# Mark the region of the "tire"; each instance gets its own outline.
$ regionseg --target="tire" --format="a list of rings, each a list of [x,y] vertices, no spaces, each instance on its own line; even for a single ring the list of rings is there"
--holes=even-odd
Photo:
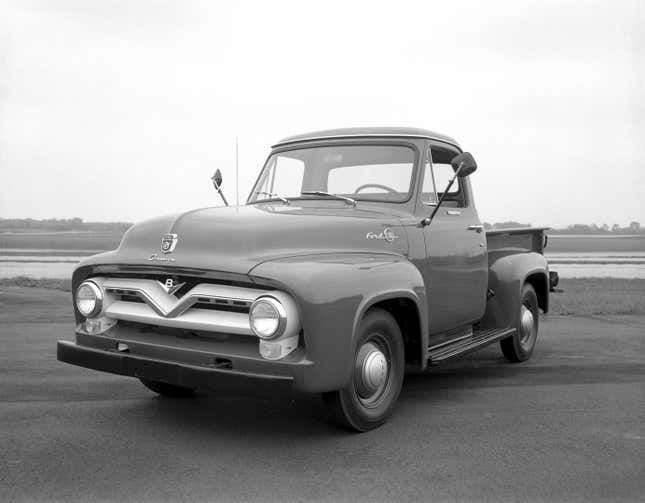
[[[144,379],[140,379],[143,385],[152,391],[164,397],[173,398],[175,399],[188,398],[194,395],[195,389],[181,386],[174,385],[158,381]]]
[[[368,311],[359,325],[356,347],[354,355],[354,366],[348,386],[340,390],[323,394],[323,397],[336,422],[345,427],[360,432],[364,432],[382,426],[392,411],[400,393],[404,375],[404,346],[399,326],[389,312],[375,308]]]
[[[520,300],[520,306],[515,325],[516,330],[516,334],[500,341],[501,350],[508,361],[514,363],[528,360],[532,355],[536,342],[539,326],[539,312],[537,296],[535,291],[532,285],[525,283],[522,288]]]

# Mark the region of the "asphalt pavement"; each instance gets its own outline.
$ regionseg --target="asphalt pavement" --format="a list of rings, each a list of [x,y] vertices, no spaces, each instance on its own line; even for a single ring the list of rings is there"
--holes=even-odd
[[[394,416],[384,427],[365,434],[353,434],[330,425],[322,416],[322,404],[315,398],[298,397],[295,401],[277,396],[234,396],[223,392],[203,393],[190,400],[170,400],[157,397],[134,379],[105,374],[57,362],[56,340],[72,339],[71,294],[37,289],[4,288],[0,293],[0,501],[373,501],[643,501],[645,497],[645,316],[543,317],[534,358],[522,364],[506,364],[497,345],[422,375],[408,376]]]

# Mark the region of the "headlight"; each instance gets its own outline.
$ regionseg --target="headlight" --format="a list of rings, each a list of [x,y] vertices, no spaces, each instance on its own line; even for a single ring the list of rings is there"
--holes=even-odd
[[[101,290],[93,281],[84,281],[78,288],[76,292],[76,307],[82,315],[88,318],[93,317],[100,313],[102,309],[103,299],[103,295]]]
[[[284,332],[287,322],[286,311],[281,302],[271,297],[259,297],[252,305],[250,311],[250,324],[253,331],[260,339],[272,339],[278,337]]]

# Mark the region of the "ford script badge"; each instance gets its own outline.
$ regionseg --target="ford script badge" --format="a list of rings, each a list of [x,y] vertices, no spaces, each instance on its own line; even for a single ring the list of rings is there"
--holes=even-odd
[[[388,242],[392,242],[401,237],[397,235],[387,226],[381,233],[377,234],[374,232],[368,232],[366,235],[366,239],[383,240]]]
[[[161,245],[161,251],[164,253],[172,253],[176,246],[178,238],[177,234],[169,233],[162,236]]]

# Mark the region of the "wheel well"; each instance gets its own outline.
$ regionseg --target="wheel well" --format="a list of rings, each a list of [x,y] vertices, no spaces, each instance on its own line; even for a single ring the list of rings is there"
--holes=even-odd
[[[371,306],[371,308],[380,308],[386,311],[393,316],[401,331],[403,339],[405,352],[405,364],[421,365],[420,357],[423,353],[423,349],[421,346],[421,333],[418,308],[412,299],[400,297],[381,301]]]
[[[525,282],[531,285],[534,289],[537,295],[538,303],[539,308],[545,313],[547,313],[549,308],[548,303],[549,298],[548,295],[548,283],[546,275],[540,272],[532,274],[526,278]]]

